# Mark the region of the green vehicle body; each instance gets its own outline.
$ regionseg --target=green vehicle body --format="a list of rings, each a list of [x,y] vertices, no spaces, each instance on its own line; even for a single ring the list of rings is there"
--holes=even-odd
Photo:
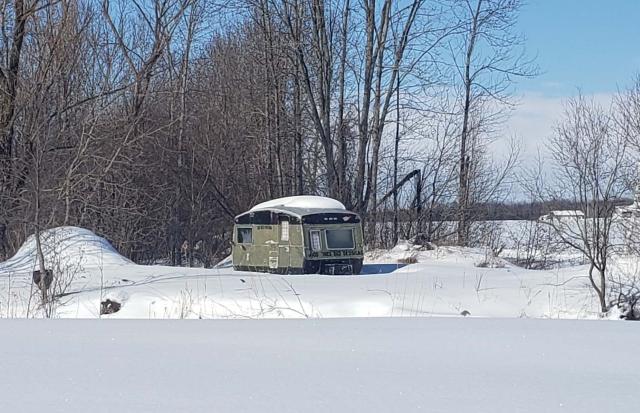
[[[291,274],[319,273],[326,274],[359,274],[362,268],[363,254],[363,238],[361,220],[357,214],[344,210],[297,208],[278,207],[274,208],[248,211],[235,217],[232,248],[233,265],[235,270]]]

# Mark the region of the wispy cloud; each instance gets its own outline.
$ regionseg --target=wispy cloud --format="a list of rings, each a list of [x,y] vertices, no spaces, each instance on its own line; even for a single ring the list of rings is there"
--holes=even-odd
[[[514,110],[506,124],[503,133],[503,138],[497,142],[495,147],[497,151],[504,147],[504,142],[508,139],[515,137],[522,143],[522,160],[523,166],[536,158],[539,151],[543,156],[548,155],[547,144],[549,138],[553,135],[555,126],[562,120],[565,102],[572,97],[571,95],[563,96],[551,96],[536,92],[527,92],[522,95],[519,105]],[[614,92],[586,95],[605,107],[611,104]]]

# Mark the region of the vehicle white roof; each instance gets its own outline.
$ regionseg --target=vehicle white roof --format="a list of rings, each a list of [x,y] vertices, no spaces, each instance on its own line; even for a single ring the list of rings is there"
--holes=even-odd
[[[317,196],[290,196],[292,197],[287,197],[275,199],[258,204],[251,208],[249,211],[263,210],[268,209],[301,209],[317,210],[321,209],[334,210],[340,210],[345,211],[346,209],[342,203],[332,198]]]
[[[261,211],[270,211],[278,213],[282,213],[301,218],[305,216],[319,214],[328,214],[326,213],[338,214],[353,215],[356,213],[341,209],[317,208],[302,208],[280,207],[270,207],[268,208],[264,208],[253,210],[248,211],[237,216],[236,218],[248,214]]]
[[[343,214],[358,215],[353,212],[347,210],[345,206],[340,202],[334,199],[320,196],[294,196],[290,197],[280,198],[261,203],[256,205],[249,210],[235,217],[236,218],[259,211],[269,211],[287,214],[301,218],[308,215],[332,213],[337,214]]]

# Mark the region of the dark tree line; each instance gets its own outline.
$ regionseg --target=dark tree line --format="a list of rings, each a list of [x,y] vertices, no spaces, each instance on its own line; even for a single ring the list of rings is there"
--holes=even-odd
[[[444,1],[340,0],[5,0],[0,5],[0,260],[12,255],[28,235],[59,225],[84,226],[108,238],[120,252],[141,263],[164,259],[173,264],[212,263],[227,251],[233,217],[261,200],[299,194],[331,195],[362,215],[368,224],[367,238],[370,245],[392,242],[398,237],[381,236],[375,225],[395,217],[415,223],[402,236],[425,234],[429,240],[437,239],[443,220],[459,220],[458,242],[469,245],[468,224],[481,216],[479,205],[502,200],[517,151],[507,159],[493,160],[487,150],[511,97],[513,77],[532,75],[531,65],[519,54],[521,40],[511,31],[521,4],[514,0],[448,0]],[[396,183],[413,170],[420,170],[420,185],[405,185],[386,198]],[[416,189],[421,187],[420,217],[416,216]]]

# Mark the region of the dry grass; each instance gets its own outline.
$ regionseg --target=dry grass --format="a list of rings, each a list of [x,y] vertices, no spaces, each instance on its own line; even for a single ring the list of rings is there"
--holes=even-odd
[[[416,256],[411,255],[411,256],[406,257],[398,259],[398,263],[405,264],[414,264],[418,262],[418,260]]]

